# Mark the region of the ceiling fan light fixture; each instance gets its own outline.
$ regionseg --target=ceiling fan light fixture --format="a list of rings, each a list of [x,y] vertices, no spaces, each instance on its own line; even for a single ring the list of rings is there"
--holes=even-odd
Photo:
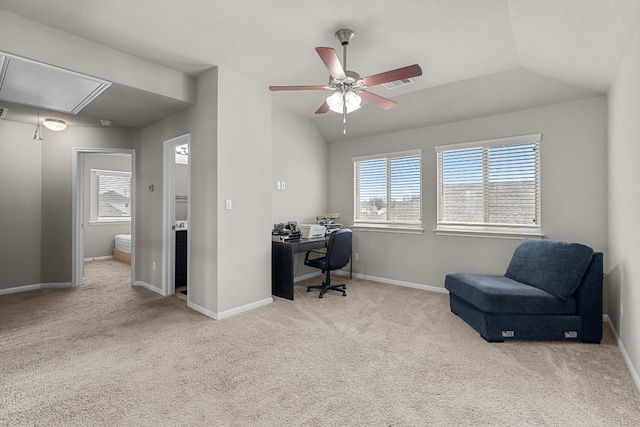
[[[64,120],[48,118],[44,118],[44,126],[53,131],[60,131],[65,130],[67,126]]]
[[[338,113],[342,113],[343,111],[343,97],[341,93],[337,92],[334,93],[325,99],[328,105],[330,110],[335,112]]]
[[[347,109],[347,113],[349,113],[358,109],[361,107],[361,97],[355,93],[351,91],[349,91],[344,96]]]
[[[326,99],[327,104],[330,110],[340,114],[344,113],[343,112],[344,105],[346,105],[346,112],[349,113],[356,110],[360,108],[361,101],[361,97],[352,91],[349,91],[344,94],[339,92],[334,93]]]

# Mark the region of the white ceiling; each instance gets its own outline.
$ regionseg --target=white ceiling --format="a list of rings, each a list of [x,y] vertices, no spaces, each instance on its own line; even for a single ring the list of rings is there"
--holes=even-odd
[[[516,109],[572,100],[606,93],[625,53],[640,28],[640,0],[334,0],[312,1],[288,0],[194,0],[179,2],[172,0],[0,0],[0,9],[99,44],[193,76],[213,66],[222,66],[270,85],[325,84],[329,75],[314,50],[316,46],[332,46],[342,55],[334,35],[340,28],[349,28],[356,32],[348,51],[348,68],[365,76],[416,63],[421,65],[424,74],[411,85],[391,90],[380,86],[372,91],[400,102],[397,107],[386,112],[369,105],[349,115],[349,138],[354,137]],[[134,90],[114,96],[108,94],[119,89],[115,84],[80,114],[106,114],[109,109],[119,109],[123,126],[143,126],[187,105],[173,102],[161,96]],[[310,118],[326,96],[323,92],[273,92],[273,102]],[[340,117],[329,113],[312,121],[329,141],[342,139]],[[124,97],[132,101],[117,107],[109,102]],[[149,106],[158,101],[158,114],[148,114]],[[139,114],[145,118],[129,122],[126,118]],[[5,35],[0,27],[0,51]],[[485,96],[486,103],[478,102],[478,96]],[[465,91],[474,91],[474,97],[466,96]],[[142,104],[148,112],[136,111]],[[37,39],[37,35],[29,34],[28,39]]]

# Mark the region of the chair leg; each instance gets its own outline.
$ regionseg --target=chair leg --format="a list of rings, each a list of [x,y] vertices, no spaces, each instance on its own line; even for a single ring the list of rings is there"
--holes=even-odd
[[[344,284],[332,285],[330,278],[330,271],[326,271],[326,278],[322,285],[313,285],[307,287],[307,292],[310,292],[312,290],[320,290],[319,294],[319,298],[323,298],[325,293],[331,290],[342,292],[342,296],[346,297],[346,285]]]

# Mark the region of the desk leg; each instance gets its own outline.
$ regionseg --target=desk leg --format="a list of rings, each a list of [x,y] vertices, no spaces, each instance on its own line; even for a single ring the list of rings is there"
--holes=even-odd
[[[283,245],[272,245],[272,294],[279,297],[294,300],[294,294],[293,285],[294,283],[294,257],[292,249]]]

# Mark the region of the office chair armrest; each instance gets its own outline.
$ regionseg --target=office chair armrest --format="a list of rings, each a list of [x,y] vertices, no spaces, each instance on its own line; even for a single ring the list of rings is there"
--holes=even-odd
[[[307,251],[305,255],[305,259],[304,262],[306,263],[309,259],[309,254],[314,253],[320,254],[324,256],[326,256],[326,252],[317,250],[309,250],[311,251]]]

